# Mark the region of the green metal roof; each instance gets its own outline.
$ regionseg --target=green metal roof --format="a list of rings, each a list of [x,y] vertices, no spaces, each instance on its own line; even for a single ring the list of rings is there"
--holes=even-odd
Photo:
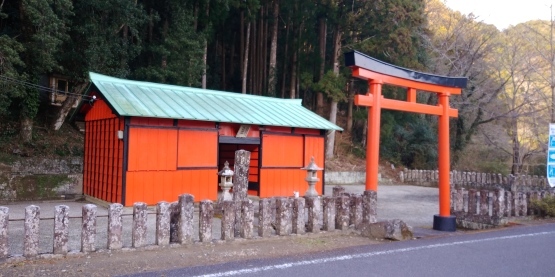
[[[162,84],[121,79],[90,72],[90,78],[117,115],[123,116],[149,117],[235,123],[259,125],[334,130],[342,131],[343,129],[339,127],[302,106],[300,99],[283,99],[236,93]]]

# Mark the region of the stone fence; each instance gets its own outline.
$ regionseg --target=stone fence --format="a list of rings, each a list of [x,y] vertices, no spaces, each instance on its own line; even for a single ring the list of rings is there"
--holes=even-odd
[[[535,190],[548,189],[549,187],[546,177],[525,175],[506,175],[490,173],[470,172],[466,172],[453,170],[450,173],[451,186],[455,188],[480,189],[494,189],[501,188],[505,190],[516,191],[531,191]],[[399,178],[402,183],[406,183],[416,185],[437,187],[439,179],[439,175],[437,170],[411,170],[405,169],[399,173]]]
[[[358,229],[363,222],[376,223],[377,194],[372,191],[365,191],[362,195],[348,194],[340,187],[336,187],[332,196],[297,198],[276,197],[264,199],[254,202],[248,199],[241,201],[224,201],[217,204],[207,199],[195,204],[193,195],[187,194],[180,195],[177,202],[159,202],[155,208],[155,222],[146,222],[149,214],[145,203],[135,203],[133,207],[131,229],[122,219],[124,208],[121,204],[111,204],[108,208],[107,221],[104,227],[106,232],[106,244],[97,242],[97,216],[98,206],[91,204],[82,205],[81,221],[70,233],[69,216],[69,207],[65,205],[56,205],[52,233],[40,229],[40,207],[33,205],[25,207],[24,229],[19,234],[9,233],[9,208],[0,206],[0,261],[5,260],[57,257],[100,251],[98,245],[105,245],[106,249],[112,251],[139,248],[152,248],[201,242],[230,241],[236,238],[251,239],[275,236],[287,236],[293,234],[317,233],[321,231],[344,230],[351,228]],[[9,234],[23,240],[23,253],[14,253],[12,245],[14,239]],[[44,251],[45,247],[39,247],[39,237],[51,242],[50,250]],[[152,244],[147,238],[147,233],[155,235]],[[124,238],[130,238],[131,244],[124,245]],[[69,241],[79,241],[78,246],[70,245]],[[124,232],[124,225],[129,233]],[[76,234],[75,228],[81,229]]]
[[[541,199],[547,196],[555,196],[555,189],[537,191],[523,192],[513,192],[502,189],[488,190],[480,190],[459,188],[452,191],[451,204],[451,211],[452,215],[456,216],[457,226],[472,229],[487,229],[508,224],[509,217],[518,217],[536,215],[538,212],[531,208],[531,201]]]

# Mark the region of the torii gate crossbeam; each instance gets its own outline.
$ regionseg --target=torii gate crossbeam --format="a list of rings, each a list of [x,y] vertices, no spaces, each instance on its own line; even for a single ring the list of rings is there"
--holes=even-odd
[[[352,68],[352,76],[369,81],[369,92],[365,95],[355,95],[355,105],[369,107],[368,118],[366,176],[366,189],[377,192],[378,182],[380,123],[381,109],[386,109],[434,115],[439,115],[438,125],[439,179],[439,214],[434,216],[433,229],[443,231],[456,231],[456,218],[450,215],[450,182],[449,178],[450,170],[449,121],[449,117],[458,117],[458,111],[449,107],[449,95],[460,94],[462,89],[466,87],[467,77],[447,77],[423,73],[385,63],[356,51],[345,53],[345,65]],[[381,92],[383,83],[407,88],[407,100],[405,101],[384,98]],[[416,98],[417,90],[437,93],[439,102],[436,106],[417,103]]]

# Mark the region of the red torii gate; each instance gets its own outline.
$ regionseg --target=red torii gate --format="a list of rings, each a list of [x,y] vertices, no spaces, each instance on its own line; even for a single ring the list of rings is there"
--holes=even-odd
[[[449,107],[449,96],[453,94],[460,94],[462,89],[466,87],[467,77],[447,77],[418,72],[386,63],[356,51],[345,53],[345,65],[352,68],[352,76],[369,81],[369,92],[365,95],[356,95],[354,100],[356,105],[369,107],[366,157],[366,190],[371,190],[377,192],[378,180],[379,147],[380,129],[380,121],[381,109],[387,109],[435,115],[439,116],[438,126],[439,146],[438,144],[439,160],[438,164],[439,170],[439,214],[434,216],[433,229],[443,231],[456,231],[456,218],[450,215],[450,166],[449,117],[458,117],[458,110]],[[407,88],[407,100],[405,101],[384,98],[381,92],[383,83]],[[416,94],[417,90],[437,93],[439,102],[436,106],[416,103]]]

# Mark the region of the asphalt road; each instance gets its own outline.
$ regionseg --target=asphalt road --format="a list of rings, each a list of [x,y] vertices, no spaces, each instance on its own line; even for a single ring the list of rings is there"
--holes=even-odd
[[[210,266],[182,268],[167,271],[151,272],[126,276],[451,276],[555,276],[554,250],[555,242],[555,224],[538,225],[508,228],[502,230],[440,237],[376,245],[357,247],[311,255],[273,259],[263,259],[228,263]]]

